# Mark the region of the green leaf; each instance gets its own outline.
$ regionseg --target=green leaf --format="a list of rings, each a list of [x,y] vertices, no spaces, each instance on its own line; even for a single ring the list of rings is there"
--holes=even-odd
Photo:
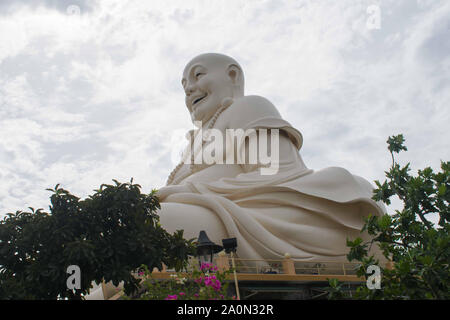
[[[378,224],[381,230],[383,231],[388,229],[392,222],[390,215],[386,214],[378,218]]]
[[[440,196],[444,196],[446,192],[447,189],[445,185],[443,184],[442,184],[439,186],[438,193]]]
[[[407,151],[407,148],[402,144],[406,141],[405,140],[402,133],[398,135],[394,136],[388,138],[387,142],[388,144],[388,148],[390,152],[398,153],[402,150]]]

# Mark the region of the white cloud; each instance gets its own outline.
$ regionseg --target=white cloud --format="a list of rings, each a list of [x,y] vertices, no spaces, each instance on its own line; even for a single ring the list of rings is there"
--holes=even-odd
[[[380,1],[381,30],[369,30],[366,26],[368,0],[326,1],[204,1],[116,1],[90,2],[79,1],[51,3],[43,0],[32,6],[21,1],[15,6],[5,6],[0,21],[0,199],[0,213],[33,206],[47,207],[49,194],[45,189],[59,183],[79,196],[85,196],[100,185],[114,178],[125,181],[133,177],[146,191],[163,185],[171,169],[172,137],[177,130],[191,128],[180,80],[184,65],[195,55],[205,52],[223,52],[236,58],[244,68],[247,93],[263,95],[276,105],[284,117],[303,133],[305,141],[301,153],[309,167],[317,169],[329,166],[341,166],[370,180],[381,179],[390,162],[385,143],[387,136],[401,132],[405,134],[409,151],[400,160],[410,160],[416,169],[429,165],[436,167],[450,156],[447,134],[450,68],[448,37],[450,5],[447,1]],[[79,5],[81,14],[69,16],[65,10],[69,4]]]

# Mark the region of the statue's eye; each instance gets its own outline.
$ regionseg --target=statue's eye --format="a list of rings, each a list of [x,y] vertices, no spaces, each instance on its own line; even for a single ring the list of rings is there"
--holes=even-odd
[[[195,74],[195,76],[197,79],[201,76],[205,74],[203,73],[199,72]]]

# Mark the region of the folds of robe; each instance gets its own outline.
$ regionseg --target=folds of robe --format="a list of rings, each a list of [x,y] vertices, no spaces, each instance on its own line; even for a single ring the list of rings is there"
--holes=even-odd
[[[349,249],[346,244],[346,239],[361,236],[367,240],[367,235],[361,235],[360,231],[364,223],[364,218],[370,214],[378,216],[384,214],[384,206],[372,200],[372,186],[368,181],[352,174],[343,168],[331,167],[316,171],[307,168],[298,152],[302,145],[302,135],[286,121],[276,117],[266,117],[250,122],[245,129],[278,129],[289,139],[281,140],[286,144],[279,149],[293,151],[288,158],[281,153],[278,172],[272,175],[263,175],[258,167],[243,164],[241,173],[235,176],[205,181],[204,177],[197,182],[194,175],[200,175],[201,171],[178,183],[189,185],[192,192],[171,194],[164,201],[195,206],[207,208],[222,221],[225,233],[230,237],[236,237],[238,242],[237,255],[246,259],[282,259],[286,252],[299,261],[345,261]],[[212,165],[207,170],[223,170],[223,165]],[[238,151],[245,146],[244,141],[238,141]]]

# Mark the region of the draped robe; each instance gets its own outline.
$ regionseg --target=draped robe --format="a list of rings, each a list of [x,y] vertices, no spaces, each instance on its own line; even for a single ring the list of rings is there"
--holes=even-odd
[[[251,259],[281,259],[288,252],[294,259],[300,261],[345,261],[349,249],[346,245],[346,239],[359,237],[365,218],[370,214],[378,216],[384,214],[384,207],[372,200],[372,186],[368,181],[341,168],[331,167],[315,171],[306,167],[299,153],[302,143],[302,134],[281,117],[272,105],[269,112],[261,111],[255,113],[256,117],[247,122],[241,129],[280,129],[280,160],[278,173],[271,175],[261,175],[260,166],[251,164],[237,165],[213,164],[193,173],[189,173],[189,165],[184,165],[176,177],[184,177],[176,183],[187,186],[191,192],[172,193],[161,202],[162,206],[170,203],[185,207],[185,214],[172,217],[161,217],[163,226],[166,219],[177,219],[180,230],[187,226],[191,235],[197,234],[201,230],[206,230],[213,240],[215,235],[208,232],[212,222],[204,224],[200,221],[191,222],[189,213],[198,210],[209,212],[217,222],[213,229],[227,237],[236,237],[238,243],[237,254],[240,258]],[[246,146],[245,141],[239,141],[237,147],[239,151]],[[363,239],[367,239],[367,235],[363,234]]]

